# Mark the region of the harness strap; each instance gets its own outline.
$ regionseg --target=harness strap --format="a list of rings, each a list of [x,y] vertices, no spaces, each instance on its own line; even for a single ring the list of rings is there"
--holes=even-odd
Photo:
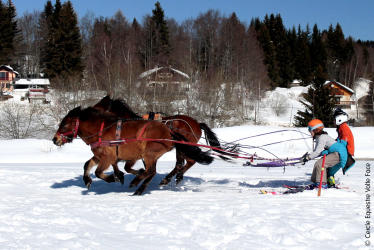
[[[122,124],[122,120],[118,120],[117,123],[116,129],[116,133],[115,137],[116,135],[116,140],[119,140],[121,136]]]
[[[118,120],[117,123],[116,128],[116,132],[115,136],[116,140],[120,140],[121,138],[122,122],[122,120]],[[119,147],[117,143],[116,146],[116,157],[118,160]]]
[[[145,131],[146,127],[151,123],[149,122],[147,122],[142,128],[136,139],[139,140],[140,140]]]
[[[100,145],[102,141],[102,137],[104,126],[104,120],[101,124],[99,133],[98,134],[98,141]]]
[[[76,121],[76,122],[74,130],[74,134],[73,138],[76,138],[77,136],[79,125],[80,122],[78,118]]]

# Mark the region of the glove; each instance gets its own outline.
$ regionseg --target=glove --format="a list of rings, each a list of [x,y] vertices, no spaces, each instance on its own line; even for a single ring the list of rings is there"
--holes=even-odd
[[[305,165],[306,162],[310,160],[310,158],[308,154],[309,153],[305,153],[301,158],[301,160],[300,160],[303,165]]]
[[[325,155],[329,154],[329,151],[327,150],[323,150],[325,151],[322,151],[320,155],[322,156]]]

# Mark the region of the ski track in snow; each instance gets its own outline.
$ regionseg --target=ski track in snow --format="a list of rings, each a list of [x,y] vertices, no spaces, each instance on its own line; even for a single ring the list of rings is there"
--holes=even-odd
[[[133,175],[125,174],[125,186],[118,183],[109,184],[93,176],[93,182],[90,190],[86,189],[82,180],[83,163],[36,163],[30,164],[18,163],[0,163],[0,202],[0,249],[369,249],[364,247],[365,178],[364,174],[366,161],[359,161],[345,177],[339,172],[336,176],[343,186],[349,186],[348,190],[331,189],[322,191],[322,196],[318,198],[316,190],[287,195],[267,195],[259,194],[259,189],[279,191],[284,191],[283,184],[307,184],[313,167],[313,162],[308,162],[306,166],[290,167],[272,169],[244,167],[219,161],[208,166],[196,165],[187,172],[181,185],[176,186],[174,182],[164,187],[159,187],[158,183],[174,166],[174,162],[158,162],[157,174],[143,196],[131,196],[135,189],[127,188]],[[139,163],[135,167],[142,167]]]

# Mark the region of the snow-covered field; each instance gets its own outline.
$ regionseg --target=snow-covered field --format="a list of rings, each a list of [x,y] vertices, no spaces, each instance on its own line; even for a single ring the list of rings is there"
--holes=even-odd
[[[364,244],[373,241],[374,235],[367,235],[373,231],[366,227],[368,221],[373,226],[373,219],[364,217],[372,205],[365,200],[373,198],[373,187],[369,185],[374,179],[374,160],[362,159],[344,177],[340,171],[336,176],[339,183],[349,189],[336,189],[322,190],[322,196],[318,198],[315,190],[289,195],[260,194],[261,189],[280,192],[285,190],[284,184],[308,184],[314,162],[309,162],[305,165],[289,166],[285,168],[258,168],[242,166],[243,161],[229,163],[218,160],[208,166],[196,165],[187,172],[183,182],[177,187],[174,182],[162,188],[157,184],[175,166],[173,151],[162,157],[157,166],[158,172],[143,196],[131,196],[135,189],[127,188],[133,175],[125,175],[125,186],[118,183],[108,184],[93,176],[93,183],[90,190],[86,189],[82,180],[83,164],[92,155],[88,146],[79,140],[60,148],[54,146],[51,141],[31,139],[0,141],[0,235],[0,249],[372,249]],[[238,143],[256,146],[288,139],[305,137],[305,140],[288,141],[265,148],[279,157],[299,157],[311,148],[311,140],[305,135],[306,129],[290,129],[286,131],[265,136],[250,138]],[[220,139],[231,141],[246,137],[283,129],[279,127],[242,126],[214,130]],[[373,158],[374,127],[352,128],[356,141],[356,156],[360,158]],[[260,156],[271,157],[258,148],[253,150]],[[328,129],[329,135],[336,136],[335,129]],[[143,166],[138,162],[137,167]]]

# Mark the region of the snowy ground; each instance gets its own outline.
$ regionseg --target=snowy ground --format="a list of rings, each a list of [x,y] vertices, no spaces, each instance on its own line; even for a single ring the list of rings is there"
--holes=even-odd
[[[11,140],[0,142],[0,151],[8,153],[0,157],[0,249],[371,249],[364,244],[368,240],[373,241],[373,237],[366,239],[367,231],[365,225],[368,220],[373,226],[373,220],[364,217],[367,210],[366,194],[374,195],[371,186],[365,185],[366,181],[373,181],[372,177],[364,174],[374,175],[373,160],[360,160],[344,177],[340,171],[336,176],[341,185],[350,188],[323,190],[320,198],[315,191],[306,191],[302,193],[286,195],[259,194],[261,189],[280,192],[285,184],[308,184],[314,162],[291,167],[267,169],[241,166],[243,162],[229,163],[218,160],[208,166],[196,165],[186,173],[184,181],[178,186],[173,183],[165,187],[159,187],[158,183],[175,165],[173,152],[165,155],[157,166],[158,173],[142,197],[131,196],[135,189],[129,189],[128,185],[133,176],[125,175],[125,186],[118,183],[108,184],[93,176],[93,183],[90,190],[85,189],[82,179],[83,164],[91,155],[89,148],[78,140],[59,149],[47,140]],[[285,128],[243,126],[216,130],[219,137],[228,141]],[[267,148],[280,157],[300,156],[312,146],[309,139],[278,144]],[[356,139],[357,157],[371,158],[374,127],[366,128],[353,128]],[[239,143],[259,145],[291,138],[299,138],[306,129],[271,134],[270,138],[252,138]],[[334,129],[328,129],[329,133],[334,136]],[[256,149],[259,155],[266,154]],[[367,193],[365,187],[371,190]]]

